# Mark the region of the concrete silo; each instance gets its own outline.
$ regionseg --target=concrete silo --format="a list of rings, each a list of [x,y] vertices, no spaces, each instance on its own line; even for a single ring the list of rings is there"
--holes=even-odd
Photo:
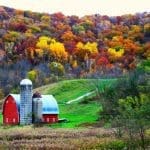
[[[33,111],[33,121],[34,123],[38,123],[42,122],[42,107],[43,107],[42,103],[42,99],[41,95],[37,92],[33,94],[33,107],[32,105]]]
[[[21,87],[20,96],[20,124],[23,125],[31,124],[32,122],[32,82],[28,79],[23,79],[20,83],[20,89]]]

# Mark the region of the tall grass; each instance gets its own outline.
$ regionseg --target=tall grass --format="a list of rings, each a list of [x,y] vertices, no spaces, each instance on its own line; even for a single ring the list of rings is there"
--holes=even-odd
[[[32,126],[28,126],[26,127],[14,128],[10,128],[6,130],[0,128],[0,149],[49,149],[56,150],[56,149],[60,150],[79,149],[92,149],[94,148],[101,143],[112,140],[108,137],[112,136],[113,139],[112,133],[111,131],[107,131],[103,129],[81,129],[75,130],[57,129],[57,130],[46,128],[35,128],[35,130]]]
[[[3,117],[1,112],[0,114],[0,125],[2,125],[3,121]]]

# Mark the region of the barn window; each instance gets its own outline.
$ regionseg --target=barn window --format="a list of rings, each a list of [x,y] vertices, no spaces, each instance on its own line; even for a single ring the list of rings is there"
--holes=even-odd
[[[13,119],[13,123],[15,123],[16,119],[14,117]]]
[[[49,118],[47,118],[47,122],[49,122]]]
[[[8,123],[8,118],[6,118],[6,123]]]
[[[55,118],[52,118],[52,121],[55,122]]]

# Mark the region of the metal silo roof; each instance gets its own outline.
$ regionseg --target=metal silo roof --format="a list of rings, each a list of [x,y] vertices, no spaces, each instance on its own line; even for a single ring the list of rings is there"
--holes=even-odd
[[[23,79],[20,83],[20,85],[32,85],[32,81],[28,79]]]
[[[43,105],[42,114],[59,114],[59,111],[57,102],[55,98],[51,95],[42,95],[42,101]]]

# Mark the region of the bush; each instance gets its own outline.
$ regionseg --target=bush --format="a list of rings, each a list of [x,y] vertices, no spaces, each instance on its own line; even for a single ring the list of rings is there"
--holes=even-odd
[[[93,97],[94,96],[90,97],[87,96],[85,97],[78,103],[83,104],[87,104],[93,101],[95,101],[99,98],[95,97],[97,96]]]
[[[130,141],[132,140],[115,140],[107,143],[101,144],[97,147],[98,149],[103,150],[133,150],[142,149],[142,144],[140,140],[134,139],[136,140]],[[148,138],[147,140],[146,138],[145,143],[146,148],[148,148],[150,141]]]
[[[98,147],[102,150],[123,150],[127,149],[127,146],[125,142],[121,140],[117,140],[107,143],[102,144]]]
[[[52,73],[57,76],[63,76],[65,74],[65,70],[63,65],[60,63],[56,62],[52,62],[52,64],[51,62],[49,66]]]
[[[27,73],[27,76],[33,83],[36,79],[38,74],[37,70],[32,70]]]
[[[58,76],[56,76],[53,74],[51,74],[50,81],[51,83],[58,82]]]
[[[135,139],[134,140],[130,141],[132,140],[127,140],[126,143],[128,149],[131,150],[129,149],[134,150],[139,149],[143,149],[143,142],[142,144],[141,140]],[[145,141],[145,145],[144,149],[147,150],[150,145],[150,139],[148,138],[146,138]]]
[[[2,89],[0,89],[0,99],[4,98],[4,93]]]

